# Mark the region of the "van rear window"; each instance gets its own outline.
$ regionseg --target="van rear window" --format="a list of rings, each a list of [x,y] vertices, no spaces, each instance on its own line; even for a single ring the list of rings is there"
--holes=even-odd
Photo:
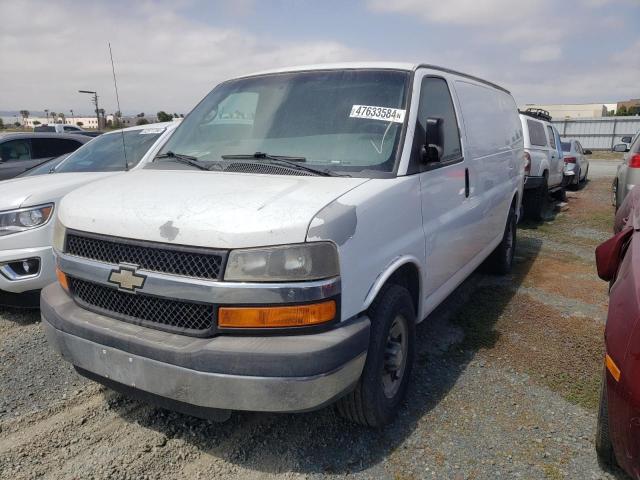
[[[530,143],[531,145],[540,146],[548,146],[545,132],[543,124],[534,120],[527,119],[527,127],[528,125]]]

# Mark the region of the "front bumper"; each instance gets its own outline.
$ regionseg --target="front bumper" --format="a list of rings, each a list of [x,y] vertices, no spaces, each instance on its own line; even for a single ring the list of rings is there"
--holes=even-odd
[[[321,407],[333,401],[353,387],[360,377],[366,359],[370,322],[367,316],[352,320],[323,333],[291,336],[220,336],[212,338],[187,337],[127,323],[80,308],[58,284],[43,289],[41,300],[42,323],[50,343],[67,361],[101,379],[177,402],[203,408],[279,412],[307,411]]]
[[[8,292],[17,294],[29,291],[41,289],[55,281],[55,261],[51,245],[44,247],[40,247],[6,250],[0,251],[0,265],[28,258],[40,258],[40,269],[37,275],[30,276],[23,279],[9,279],[0,272],[0,291]]]

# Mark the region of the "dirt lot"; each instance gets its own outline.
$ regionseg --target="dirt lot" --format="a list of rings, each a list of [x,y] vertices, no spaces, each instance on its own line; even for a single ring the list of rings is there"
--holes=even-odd
[[[602,364],[602,337],[607,301],[607,285],[595,277],[593,248],[609,234],[613,214],[609,197],[610,176],[595,179],[579,192],[569,194],[569,207],[543,223],[520,225],[515,272],[504,279],[475,273],[418,330],[418,361],[408,399],[396,423],[380,432],[354,426],[338,418],[331,409],[300,415],[234,414],[229,422],[218,424],[165,411],[129,400],[81,378],[48,350],[36,313],[0,309],[0,478],[62,478],[286,478],[354,475],[361,478],[394,478],[478,479],[483,478],[582,479],[613,478],[599,470],[593,447],[595,417]]]

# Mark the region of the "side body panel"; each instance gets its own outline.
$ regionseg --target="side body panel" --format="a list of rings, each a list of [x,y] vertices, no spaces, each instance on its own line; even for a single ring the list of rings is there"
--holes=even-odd
[[[421,267],[424,263],[425,247],[422,223],[419,179],[417,174],[393,179],[373,179],[346,193],[318,212],[309,225],[307,241],[330,240],[338,244],[342,289],[342,320],[350,318],[366,309],[372,298],[368,295],[378,279],[401,261],[412,263],[424,275]]]
[[[524,175],[524,154],[522,129],[518,117],[517,108],[512,97],[504,92],[476,83],[466,80],[454,82],[461,110],[465,136],[464,149],[464,157],[472,166],[472,171],[475,175],[474,196],[481,210],[480,222],[484,235],[484,245],[498,241],[502,238],[512,200],[517,194],[516,212],[519,211]]]
[[[608,400],[610,431],[616,457],[622,467],[636,478],[640,477],[640,381],[640,307],[638,295],[640,283],[640,235],[635,232],[630,246],[621,265],[616,281],[611,290],[607,323],[605,333],[606,351],[621,371],[620,381],[616,382],[610,373],[606,373],[608,392]]]

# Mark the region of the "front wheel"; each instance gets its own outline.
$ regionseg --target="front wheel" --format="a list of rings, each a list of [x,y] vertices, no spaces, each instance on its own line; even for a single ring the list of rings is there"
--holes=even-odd
[[[412,298],[407,289],[399,285],[392,284],[385,286],[369,309],[371,324],[370,339],[366,362],[360,379],[354,390],[338,401],[336,407],[340,415],[354,422],[371,427],[379,427],[390,423],[395,416],[405,395],[414,360],[415,340],[415,314]]]
[[[607,381],[605,372],[603,376],[602,383],[598,416],[597,423],[597,429],[595,443],[596,451],[600,465],[606,469],[610,469],[616,465],[616,460],[612,442],[610,438],[608,403],[607,394]]]
[[[504,275],[510,272],[512,267],[516,244],[516,217],[514,207],[511,207],[509,213],[502,240],[501,242],[491,254],[487,262],[489,272],[500,275]]]

